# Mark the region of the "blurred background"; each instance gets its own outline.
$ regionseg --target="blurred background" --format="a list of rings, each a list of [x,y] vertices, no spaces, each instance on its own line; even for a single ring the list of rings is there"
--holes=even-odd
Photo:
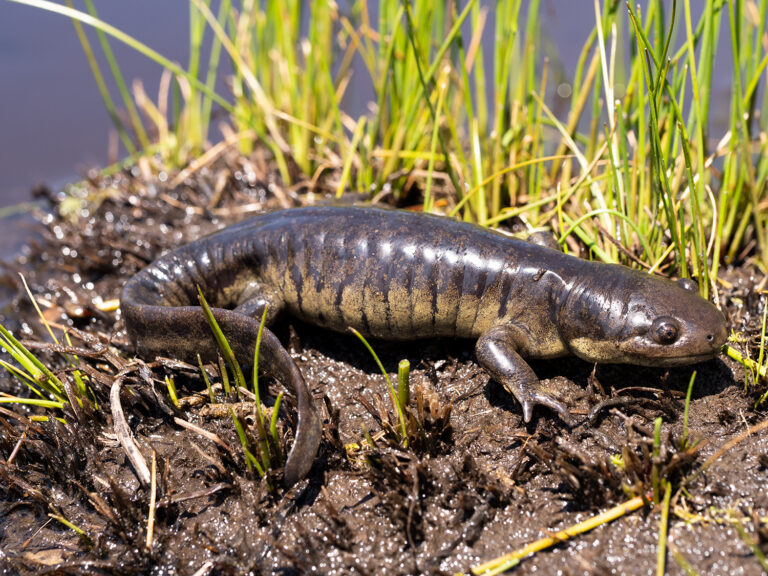
[[[30,187],[43,182],[56,186],[76,177],[89,167],[102,166],[107,162],[109,134],[113,129],[71,21],[59,15],[2,0],[0,4],[0,207],[28,200]],[[174,60],[185,61],[188,47],[188,5],[180,0],[132,0],[128,2],[104,2],[97,5],[104,18]],[[116,41],[112,46],[128,80],[141,77],[149,94],[156,93],[161,69],[143,56]]]

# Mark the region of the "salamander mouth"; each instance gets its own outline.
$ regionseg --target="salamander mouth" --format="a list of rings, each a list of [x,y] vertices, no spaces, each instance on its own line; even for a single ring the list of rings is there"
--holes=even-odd
[[[717,356],[718,351],[711,351],[706,353],[694,354],[682,354],[678,356],[666,356],[650,357],[639,359],[638,364],[647,366],[668,367],[674,367],[691,365],[705,362],[711,360]]]

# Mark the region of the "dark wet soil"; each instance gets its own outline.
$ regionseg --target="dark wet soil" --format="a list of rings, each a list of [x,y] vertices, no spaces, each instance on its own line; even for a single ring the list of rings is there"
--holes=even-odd
[[[2,320],[64,379],[74,370],[52,349],[16,273],[23,273],[49,321],[70,327],[81,370],[89,376],[98,407],[43,422],[31,418],[42,412],[0,403],[0,569],[3,574],[449,574],[460,573],[652,490],[654,474],[672,483],[667,562],[667,574],[762,574],[758,555],[768,553],[768,432],[744,433],[767,418],[764,406],[755,407],[766,386],[746,380],[741,365],[723,357],[698,366],[667,371],[623,366],[593,366],[574,359],[535,363],[534,369],[578,417],[571,429],[539,407],[531,424],[523,424],[518,403],[475,364],[470,342],[374,343],[385,367],[393,373],[402,358],[411,360],[413,396],[419,397],[427,440],[402,450],[380,435],[382,414],[390,412],[385,381],[358,339],[328,333],[284,318],[277,327],[325,411],[325,440],[309,477],[288,491],[269,492],[266,482],[247,470],[233,420],[206,417],[207,393],[193,407],[174,409],[163,380],[172,375],[183,398],[206,391],[198,368],[147,358],[135,363],[118,311],[101,311],[99,303],[118,298],[122,282],[162,252],[263,209],[293,206],[309,200],[303,187],[281,188],[265,159],[229,156],[172,189],[164,176],[148,182],[127,173],[81,185],[82,203],[51,194],[54,215],[43,216],[44,235],[3,267],[0,283],[11,298]],[[651,505],[524,561],[515,569],[518,574],[656,574],[660,509]],[[720,301],[735,330],[743,331],[754,352],[763,305],[754,288],[765,280],[746,266],[725,274]],[[119,373],[123,375],[122,407],[144,457],[157,463],[157,502],[151,546],[147,547],[151,488],[140,484],[114,434],[108,391]],[[696,370],[686,440],[683,418],[687,385]],[[3,372],[0,392],[23,395],[24,387]],[[181,418],[219,436],[220,445],[177,423]],[[663,418],[658,454],[654,454],[654,420]],[[375,437],[376,448],[361,449],[364,427]],[[588,419],[591,409],[605,400],[604,409]],[[271,382],[269,405],[281,388]],[[81,535],[63,524],[61,518],[82,530]]]

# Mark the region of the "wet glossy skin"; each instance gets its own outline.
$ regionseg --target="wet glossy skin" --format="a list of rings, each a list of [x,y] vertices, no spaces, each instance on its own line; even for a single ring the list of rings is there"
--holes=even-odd
[[[337,331],[354,327],[365,335],[390,340],[448,337],[475,339],[478,362],[521,401],[525,420],[529,421],[535,404],[547,405],[569,421],[568,408],[540,390],[538,379],[523,358],[552,358],[572,354],[593,362],[670,366],[689,364],[712,358],[727,339],[725,319],[712,304],[699,297],[689,282],[678,283],[620,266],[589,262],[471,225],[429,215],[372,208],[324,207],[287,210],[255,217],[165,255],[131,279],[124,288],[121,305],[129,334],[141,356],[168,354],[186,358],[216,358],[217,348],[197,301],[196,285],[201,287],[238,358],[251,358],[262,310],[268,304],[268,323],[282,310],[305,321]],[[260,363],[297,393],[299,418],[297,437],[286,464],[286,484],[292,484],[308,472],[320,440],[321,426],[308,387],[289,355],[270,331],[265,330]]]

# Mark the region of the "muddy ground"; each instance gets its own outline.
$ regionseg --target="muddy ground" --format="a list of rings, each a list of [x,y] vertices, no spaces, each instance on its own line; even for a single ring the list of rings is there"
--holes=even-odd
[[[264,158],[243,159],[232,155],[170,187],[164,175],[148,181],[127,173],[81,185],[83,203],[48,193],[54,214],[42,217],[45,234],[5,267],[1,282],[8,298],[3,321],[64,379],[72,379],[73,368],[45,343],[49,340],[16,275],[22,271],[49,321],[73,328],[72,339],[82,372],[88,375],[99,408],[74,414],[70,408],[47,422],[29,420],[41,411],[0,404],[0,569],[3,574],[453,574],[462,572],[653,489],[653,470],[673,484],[667,559],[668,574],[762,574],[759,556],[768,552],[768,432],[746,433],[766,418],[765,407],[755,406],[766,386],[745,381],[742,366],[724,357],[693,367],[665,371],[622,366],[595,366],[573,359],[534,363],[534,369],[571,408],[579,423],[569,429],[549,411],[538,407],[532,424],[522,423],[520,405],[474,363],[471,342],[374,343],[385,367],[393,373],[400,358],[411,360],[414,395],[421,396],[427,441],[410,450],[397,449],[383,437],[363,453],[349,446],[363,444],[362,426],[375,435],[383,428],[375,415],[388,410],[385,382],[370,356],[355,337],[331,334],[283,317],[274,330],[292,353],[325,413],[325,440],[309,477],[290,490],[270,493],[265,482],[247,470],[232,419],[212,419],[199,368],[147,357],[135,363],[119,313],[97,303],[118,298],[124,280],[163,251],[264,209],[293,206],[322,197],[280,187]],[[526,560],[515,569],[517,574],[656,574],[660,508],[649,506]],[[764,278],[743,267],[723,274],[720,302],[734,329],[743,333],[754,352],[763,305],[755,290]],[[151,488],[140,484],[113,432],[109,387],[123,373],[122,408],[145,458],[157,457],[157,502],[151,547],[146,547]],[[172,375],[183,398],[201,394],[192,407],[174,409],[163,381]],[[683,439],[685,394],[692,371],[697,371],[690,410],[688,442]],[[180,418],[217,434],[225,448],[178,424]],[[25,393],[19,382],[2,373],[0,392]],[[653,428],[656,417],[663,418],[660,453],[653,457]],[[289,443],[293,407],[289,400],[282,430]],[[614,397],[592,420],[587,417],[594,405]],[[282,388],[270,381],[268,404]],[[220,382],[215,365],[209,367],[212,380]],[[61,518],[83,531],[82,536],[61,522]],[[216,402],[231,401],[219,393]]]

